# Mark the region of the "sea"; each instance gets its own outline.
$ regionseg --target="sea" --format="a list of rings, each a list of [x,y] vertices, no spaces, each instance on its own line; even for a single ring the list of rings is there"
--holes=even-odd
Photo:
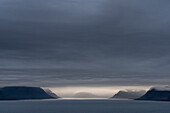
[[[101,99],[100,99],[60,99],[56,100],[32,100],[12,101],[0,101],[0,113],[170,113],[170,102],[144,101],[124,100]]]

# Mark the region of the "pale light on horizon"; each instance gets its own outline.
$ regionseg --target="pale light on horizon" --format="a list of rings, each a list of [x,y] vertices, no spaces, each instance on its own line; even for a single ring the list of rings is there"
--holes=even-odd
[[[59,96],[63,98],[73,98],[74,95],[78,93],[84,92],[93,94],[101,98],[108,98],[112,96],[116,93],[121,90],[137,90],[135,91],[142,90],[147,90],[152,86],[109,86],[97,87],[91,86],[93,87],[87,86],[88,87],[84,86],[70,86],[66,87],[58,87],[48,88],[51,90]]]

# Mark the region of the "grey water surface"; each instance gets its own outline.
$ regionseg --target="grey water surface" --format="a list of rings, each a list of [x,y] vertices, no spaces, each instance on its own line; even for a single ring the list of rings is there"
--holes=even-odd
[[[57,100],[31,100],[25,101],[27,100],[21,101],[0,101],[0,113],[170,113],[170,102],[161,102],[143,101],[123,100],[107,100],[109,99],[95,100],[68,100],[61,99]]]

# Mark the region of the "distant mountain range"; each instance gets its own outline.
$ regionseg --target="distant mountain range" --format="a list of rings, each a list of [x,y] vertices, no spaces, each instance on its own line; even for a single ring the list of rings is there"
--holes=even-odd
[[[125,99],[135,99],[140,97],[146,93],[146,91],[142,90],[138,91],[129,90],[125,91],[119,91],[118,93],[111,97],[112,98]]]
[[[73,97],[74,98],[100,98],[100,97],[94,94],[86,92],[78,92],[80,93],[76,93]]]
[[[47,92],[42,89],[43,88],[37,87],[33,87],[17,86],[12,86],[8,87],[4,87],[0,88],[0,100],[16,100],[31,99],[55,99],[59,97],[57,96],[53,94],[51,94],[53,93],[49,91]]]
[[[61,98],[58,96],[50,90],[48,89],[43,90],[43,89],[39,87],[35,87],[17,86],[11,86],[9,87],[4,87],[0,88],[0,100],[18,100],[35,99],[54,99]],[[142,100],[162,101],[170,101],[170,87],[166,86],[167,87],[156,87],[152,88],[148,91],[147,92],[143,90],[138,91],[130,90],[124,91],[120,91],[112,97],[111,98],[127,99]],[[99,96],[91,93],[85,92],[79,92],[74,95],[73,98],[102,98]]]
[[[167,87],[161,87],[163,88],[159,87],[151,88],[146,94],[135,100],[146,100],[161,101],[170,101],[170,87],[166,86]]]

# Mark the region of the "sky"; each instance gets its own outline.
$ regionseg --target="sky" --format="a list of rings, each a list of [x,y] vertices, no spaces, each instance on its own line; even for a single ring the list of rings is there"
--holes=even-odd
[[[53,88],[84,87],[91,87],[95,88],[102,87],[108,88],[113,87],[135,86],[144,87],[159,85],[169,85],[170,83],[170,32],[169,33],[170,27],[170,0],[0,0],[0,86],[15,85],[21,85],[47,87]]]

